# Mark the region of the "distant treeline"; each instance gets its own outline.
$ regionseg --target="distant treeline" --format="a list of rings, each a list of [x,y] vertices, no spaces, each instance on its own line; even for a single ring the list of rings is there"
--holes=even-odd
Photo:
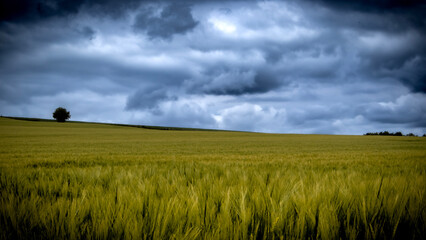
[[[415,137],[419,136],[412,133],[409,133],[405,135],[401,132],[397,132],[393,133],[393,132],[384,131],[382,132],[369,132],[363,135],[375,135],[392,136],[417,136]],[[423,137],[426,137],[426,134],[424,134]]]

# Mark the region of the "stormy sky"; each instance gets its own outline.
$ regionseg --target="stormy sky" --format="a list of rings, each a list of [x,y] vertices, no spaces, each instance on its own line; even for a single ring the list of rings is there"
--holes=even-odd
[[[71,120],[236,130],[282,133],[360,134],[385,130],[419,134],[426,133],[426,7],[425,1],[403,0],[366,0],[210,1],[84,0],[8,0],[0,2],[0,115],[51,118],[55,107],[66,107],[72,114]]]

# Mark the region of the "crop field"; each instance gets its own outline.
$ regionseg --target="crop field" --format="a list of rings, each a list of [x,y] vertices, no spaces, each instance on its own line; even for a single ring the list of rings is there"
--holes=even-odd
[[[87,123],[34,122],[0,118],[0,239],[426,239],[426,137],[300,135],[248,133],[243,132],[158,130]]]

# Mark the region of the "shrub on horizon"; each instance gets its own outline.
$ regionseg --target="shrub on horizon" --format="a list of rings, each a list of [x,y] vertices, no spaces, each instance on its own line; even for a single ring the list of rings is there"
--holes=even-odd
[[[390,136],[405,136],[399,131],[394,133],[392,132],[385,131],[381,132],[368,132],[365,134],[363,135],[373,135]],[[412,134],[412,135],[407,134],[406,136],[417,136],[415,135],[411,133],[409,134]]]

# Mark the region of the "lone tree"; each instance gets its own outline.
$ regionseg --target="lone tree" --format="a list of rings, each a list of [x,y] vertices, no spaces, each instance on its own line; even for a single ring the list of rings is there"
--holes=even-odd
[[[58,107],[53,113],[53,119],[54,117],[57,121],[58,122],[64,122],[71,117],[70,112],[65,109],[66,108]]]

